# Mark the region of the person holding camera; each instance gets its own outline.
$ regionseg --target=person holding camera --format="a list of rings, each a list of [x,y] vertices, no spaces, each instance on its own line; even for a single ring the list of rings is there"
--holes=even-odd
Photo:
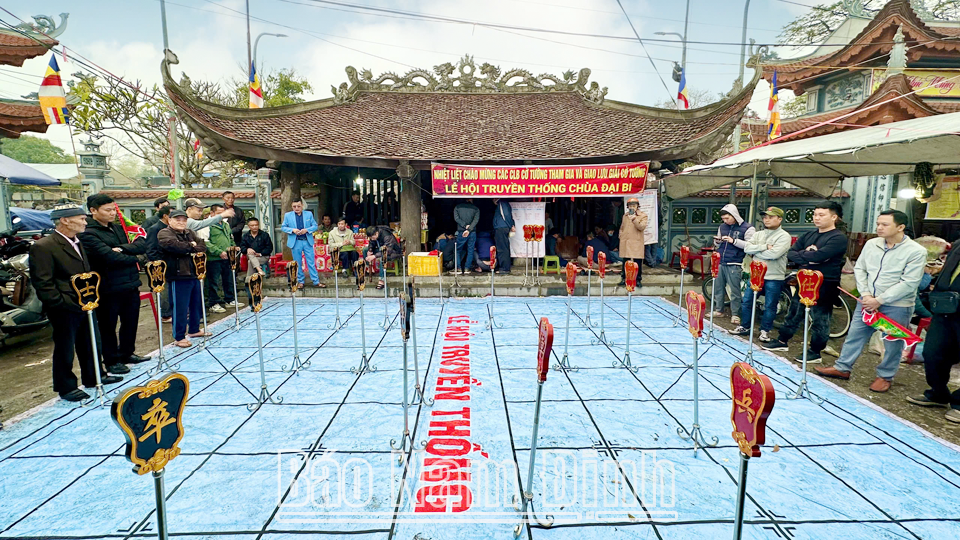
[[[719,307],[713,316],[723,317],[724,295],[729,294],[731,310],[731,324],[741,325],[741,314],[742,295],[741,286],[745,248],[756,232],[755,227],[741,217],[737,208],[734,204],[727,204],[720,209],[721,224],[714,239],[716,249],[721,255],[720,269],[715,280],[715,289],[720,296],[716,302]]]
[[[641,287],[642,275],[642,265],[645,254],[645,246],[644,233],[648,223],[648,216],[643,212],[639,210],[639,200],[631,197],[627,202],[627,208],[621,223],[619,236],[620,240],[620,257],[623,261],[632,260],[638,264],[637,287]],[[625,285],[626,272],[621,274],[620,286]]]

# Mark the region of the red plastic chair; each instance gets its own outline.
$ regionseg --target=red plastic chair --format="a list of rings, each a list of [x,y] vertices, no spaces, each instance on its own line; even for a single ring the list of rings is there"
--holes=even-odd
[[[155,319],[155,323],[159,324],[158,314],[154,298],[154,294],[150,292],[140,292],[139,297],[141,301],[145,299],[149,300]]]
[[[931,323],[931,318],[921,318],[918,322],[916,333],[919,336],[928,328]],[[917,344],[911,345],[906,357],[906,364],[913,364],[914,355]]]
[[[698,260],[701,265],[701,269],[699,273],[701,274],[701,279],[705,279],[705,275],[708,271],[706,268],[704,258],[709,257],[710,251],[702,248],[699,252],[695,253],[691,252],[689,255],[689,267],[687,270],[693,273],[693,261]],[[670,264],[672,268],[675,260],[680,260],[680,254],[679,251],[673,252]]]

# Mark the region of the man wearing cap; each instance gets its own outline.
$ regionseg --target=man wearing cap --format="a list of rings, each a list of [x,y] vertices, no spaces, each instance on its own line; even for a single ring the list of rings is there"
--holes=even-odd
[[[193,231],[198,232],[220,222],[224,219],[228,219],[233,217],[235,213],[233,208],[229,208],[225,210],[218,215],[212,215],[205,219],[202,218],[202,214],[206,206],[200,199],[194,198],[187,198],[184,203],[184,211],[187,217],[187,228]],[[208,234],[200,234],[201,238],[205,236],[208,237]]]
[[[74,275],[91,271],[90,260],[77,235],[85,230],[87,221],[86,215],[80,206],[66,204],[56,206],[51,213],[51,219],[57,228],[54,233],[39,240],[31,246],[29,254],[30,279],[45,309],[53,330],[54,348],[52,358],[53,389],[62,399],[74,402],[88,399],[90,395],[78,388],[78,380],[72,369],[75,352],[79,361],[83,385],[87,388],[94,388],[96,384],[96,369],[100,370],[102,384],[107,385],[121,382],[123,377],[107,374],[99,360],[94,358],[90,334],[85,315],[79,304],[79,299],[70,279]],[[99,351],[99,332],[96,336]]]
[[[175,210],[170,213],[168,227],[159,231],[157,236],[167,267],[166,279],[169,284],[173,306],[173,336],[177,347],[187,348],[192,345],[187,337],[200,337],[211,334],[204,328],[201,332],[200,325],[202,315],[201,284],[198,278],[192,254],[206,252],[206,246],[203,240],[198,237],[197,233],[187,227],[188,217],[184,211]]]
[[[621,223],[619,236],[620,240],[619,255],[623,261],[632,260],[638,264],[637,287],[641,287],[642,275],[642,265],[645,254],[645,230],[648,224],[648,216],[639,209],[639,200],[631,197],[627,202],[627,208]],[[625,271],[621,276],[621,285],[625,285]]]
[[[745,253],[743,248],[756,232],[754,226],[741,217],[735,204],[728,204],[723,206],[719,213],[722,222],[714,239],[716,250],[721,256],[720,267],[715,283],[715,289],[720,296],[716,299],[715,304],[720,308],[713,314],[717,317],[723,317],[724,295],[729,293],[731,312],[731,323],[738,325],[742,322],[740,317],[742,296],[741,283],[743,270],[742,266]]]
[[[765,229],[753,235],[743,248],[745,253],[752,256],[755,261],[760,261],[768,265],[764,280],[764,310],[761,322],[759,339],[762,343],[771,341],[769,334],[772,330],[786,273],[787,255],[791,245],[791,236],[781,226],[784,214],[782,209],[771,206],[761,213]],[[751,318],[754,291],[748,287],[745,291],[741,309],[741,324],[733,331],[735,335],[748,335],[753,322]]]
[[[90,267],[102,277],[100,287],[101,299],[96,311],[102,343],[102,354],[108,370],[121,375],[129,371],[123,364],[133,364],[150,360],[135,353],[140,307],[139,289],[141,282],[138,256],[146,254],[147,246],[145,239],[139,238],[131,242],[121,226],[117,222],[117,207],[112,198],[102,193],[87,197],[87,206],[90,213],[85,230],[78,235],[87,253],[91,254]]]
[[[319,281],[313,244],[313,233],[317,231],[318,225],[311,211],[305,210],[301,200],[292,201],[292,210],[285,214],[281,229],[284,233],[288,233],[287,246],[291,250],[293,258],[298,264],[297,278],[298,282],[298,288],[303,288],[305,278],[304,265],[308,269],[312,283],[318,288],[326,288]]]

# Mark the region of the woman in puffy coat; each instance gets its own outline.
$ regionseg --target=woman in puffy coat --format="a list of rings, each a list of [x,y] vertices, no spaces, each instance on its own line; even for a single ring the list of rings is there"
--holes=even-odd
[[[637,288],[641,286],[642,274],[642,265],[645,254],[645,247],[644,232],[648,223],[648,216],[643,212],[639,210],[639,202],[637,198],[630,198],[627,202],[627,206],[619,232],[619,255],[624,261],[632,260],[638,264]],[[621,285],[625,285],[625,271],[621,276]]]

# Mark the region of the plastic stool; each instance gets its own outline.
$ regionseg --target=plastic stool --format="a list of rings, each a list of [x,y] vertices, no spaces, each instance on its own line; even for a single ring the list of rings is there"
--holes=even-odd
[[[141,300],[148,299],[150,303],[155,319],[155,323],[159,324],[157,309],[154,298],[154,294],[150,292],[139,292],[139,299]]]
[[[932,319],[930,318],[921,318],[918,322],[916,333],[919,336],[928,328],[931,323]],[[917,344],[910,345],[910,347],[906,357],[906,364],[913,364],[915,351]]]
[[[559,256],[552,256],[548,255],[544,257],[543,273],[545,275],[549,273],[554,273],[559,275],[561,272],[560,264],[559,260]]]
[[[385,274],[391,274],[394,276],[401,276],[401,271],[400,260],[388,261],[385,265]]]

